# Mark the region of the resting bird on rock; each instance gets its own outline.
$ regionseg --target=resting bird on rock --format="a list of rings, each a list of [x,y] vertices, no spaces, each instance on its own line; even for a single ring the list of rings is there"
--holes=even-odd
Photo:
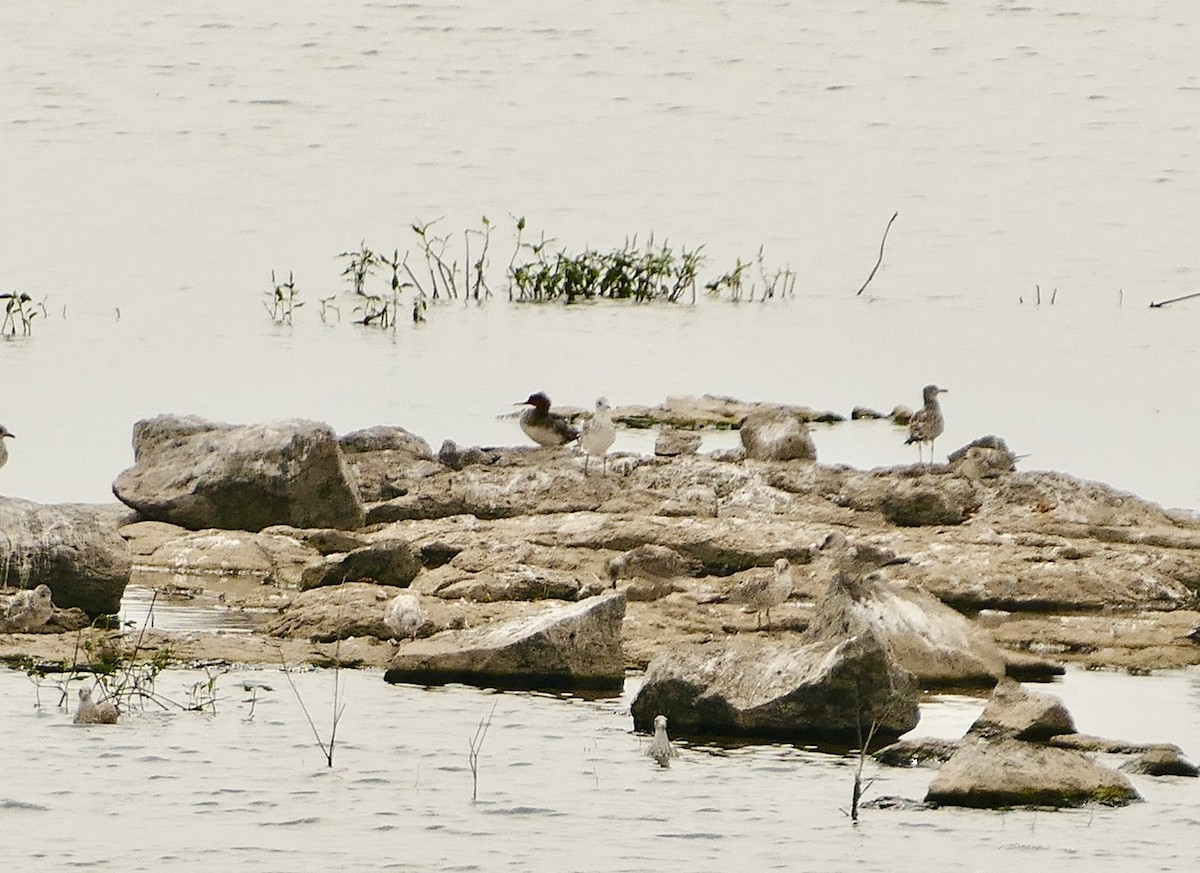
[[[0,467],[4,466],[8,459],[8,453],[7,448],[4,442],[4,437],[15,438],[15,435],[10,432],[2,425],[0,425]]]
[[[603,469],[606,473],[607,452],[615,440],[615,429],[608,400],[603,397],[596,400],[595,411],[591,419],[583,422],[578,435],[579,444],[587,454],[585,461],[585,475],[592,455],[600,455],[603,460]]]
[[[651,757],[662,767],[669,767],[671,758],[678,757],[679,753],[670,742],[666,731],[667,717],[660,714],[654,718],[654,735],[646,754]]]
[[[20,590],[9,597],[7,603],[0,608],[0,624],[11,631],[20,632],[32,631],[45,625],[53,613],[52,595],[49,586],[40,583],[36,588],[29,590]]]
[[[531,406],[520,417],[520,426],[527,436],[542,447],[560,447],[578,438],[579,432],[563,417],[550,412],[551,401],[545,393],[537,392],[529,396],[526,401],[516,404]]]
[[[384,622],[395,635],[397,639],[414,639],[428,617],[421,604],[419,592],[410,590],[399,593],[390,600],[385,610]]]
[[[947,390],[932,384],[923,388],[923,407],[910,418],[907,444],[918,443],[919,460],[923,460],[921,444],[929,442],[931,451],[930,464],[933,459],[933,446],[935,439],[943,433],[945,424],[937,394],[947,393]]]
[[[78,693],[79,697],[79,703],[74,719],[75,724],[116,724],[118,717],[118,712],[112,701],[106,700],[97,705],[91,698],[91,690],[87,688],[81,688]]]
[[[793,583],[790,563],[787,558],[781,557],[775,561],[773,571],[769,574],[761,572],[739,583],[731,593],[729,599],[733,602],[744,604],[747,609],[755,612],[758,623],[758,628],[762,628],[761,615],[766,612],[768,630],[770,626],[770,608],[781,604],[786,601],[793,591]]]

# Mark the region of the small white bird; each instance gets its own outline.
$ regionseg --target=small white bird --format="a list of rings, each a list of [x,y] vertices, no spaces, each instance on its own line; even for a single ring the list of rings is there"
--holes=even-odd
[[[79,703],[74,719],[75,724],[116,724],[118,717],[118,712],[114,704],[108,700],[102,701],[99,705],[91,700],[91,690],[87,688],[81,688],[78,693],[79,697]]]
[[[931,451],[930,464],[933,459],[933,448],[934,440],[943,433],[945,424],[938,397],[939,393],[947,393],[947,389],[931,384],[923,388],[923,407],[912,416],[909,423],[908,437],[904,443],[909,444],[914,442],[918,443],[919,460],[923,460],[921,443],[929,442]]]
[[[735,587],[729,598],[732,602],[744,604],[747,609],[755,611],[758,622],[758,629],[762,628],[761,615],[766,612],[768,630],[770,626],[770,608],[784,603],[794,590],[790,563],[787,558],[781,557],[775,561],[772,573],[768,574],[760,572],[741,582]]]
[[[678,757],[679,753],[669,740],[666,729],[667,723],[667,716],[659,714],[654,718],[654,734],[646,754],[651,757],[662,767],[669,767],[671,758]]]
[[[585,476],[590,458],[595,455],[600,455],[603,460],[603,469],[606,473],[607,452],[614,442],[616,433],[608,400],[603,397],[597,399],[593,417],[582,424],[578,438],[579,444],[587,454],[585,461]]]
[[[8,431],[6,427],[0,424],[0,467],[4,466],[8,459],[8,451],[4,441],[4,437],[15,438],[15,435]]]
[[[414,639],[427,618],[427,614],[422,606],[419,592],[408,590],[398,594],[389,601],[385,610],[384,622],[395,635],[397,639],[405,638]]]

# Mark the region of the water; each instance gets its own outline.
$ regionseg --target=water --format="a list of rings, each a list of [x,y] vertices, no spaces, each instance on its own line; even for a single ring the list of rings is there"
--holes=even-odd
[[[1200,814],[1198,780],[1133,778],[1148,802],[1128,808],[1038,813],[864,811],[856,828],[844,813],[853,777],[851,759],[787,745],[752,745],[728,749],[682,744],[682,756],[664,771],[644,755],[649,738],[632,734],[628,707],[636,679],[621,697],[591,701],[547,695],[490,692],[454,686],[439,690],[384,685],[377,673],[342,673],[346,710],[338,728],[333,769],[329,769],[294,694],[276,669],[221,676],[216,715],[177,712],[133,714],[114,727],[71,725],[46,691],[38,709],[32,685],[18,673],[0,670],[0,716],[11,740],[0,794],[6,856],[23,869],[60,870],[119,861],[126,870],[210,869],[236,864],[239,869],[572,870],[653,871],[687,862],[688,869],[794,869],[798,857],[808,869],[921,870],[953,844],[957,870],[1002,871],[1024,866],[1070,870],[1127,869],[1134,863],[1182,871],[1194,862],[1190,833]],[[1200,676],[1193,670],[1146,679],[1074,671],[1057,687],[1085,730],[1138,739],[1167,739],[1200,749]],[[925,705],[917,734],[958,736],[982,708],[976,699],[949,696]],[[933,771],[868,768],[869,795],[922,796]],[[296,676],[297,687],[324,738],[329,732],[333,674],[320,671]],[[181,700],[203,674],[172,670],[158,679],[157,690]],[[468,739],[494,709],[478,765],[478,802],[473,802]],[[271,684],[252,706],[239,684],[246,678]],[[1166,697],[1173,701],[1173,715],[1149,717]]]
[[[45,502],[110,499],[109,483],[130,462],[129,429],[138,418],[171,411],[245,422],[295,416],[326,420],[340,432],[381,423],[403,425],[437,443],[522,443],[515,421],[496,418],[537,388],[571,405],[656,403],[669,394],[709,392],[835,409],[917,403],[928,381],[950,388],[939,454],[987,432],[1004,435],[1029,469],[1057,469],[1112,483],[1168,505],[1200,509],[1197,303],[1150,311],[1147,303],[1198,291],[1194,231],[1200,220],[1195,150],[1200,16],[1192,2],[925,3],[757,2],[517,3],[209,4],[176,9],[136,0],[71,7],[0,2],[6,48],[0,60],[0,290],[21,289],[44,305],[31,335],[0,342],[1,421],[16,434],[0,492]],[[333,774],[322,770],[291,698],[278,692],[248,723],[235,705],[217,717],[147,716],[107,733],[77,730],[31,708],[25,680],[3,673],[3,724],[17,746],[3,783],[5,836],[41,869],[119,856],[131,869],[232,862],[250,869],[391,864],[402,869],[754,867],[917,869],[952,846],[972,868],[1126,869],[1135,857],[1166,870],[1184,867],[1176,836],[1200,818],[1194,786],[1139,781],[1150,802],[1133,810],[1038,815],[876,814],[853,830],[837,810],[849,784],[847,765],[808,752],[766,745],[721,755],[695,751],[668,772],[645,766],[621,701],[590,703],[509,694],[499,698],[481,804],[468,803],[465,740],[495,697],[468,690],[381,689],[375,676],[352,676],[344,746]],[[315,300],[340,288],[338,253],[366,241],[380,251],[413,246],[408,223],[435,219],[455,234],[487,215],[497,225],[489,267],[498,290],[518,215],[571,248],[618,246],[632,232],[706,249],[708,279],[764,248],[766,265],[797,270],[796,299],[752,305],[705,301],[693,308],[434,306],[426,324],[385,333],[353,327],[348,297],[340,324],[321,324]],[[1082,707],[1119,691],[1145,724],[1114,724],[1112,732],[1177,741],[1197,755],[1195,674],[1140,680],[1074,673],[1061,690]],[[866,467],[915,459],[888,423],[854,423],[816,431],[820,459]],[[293,328],[272,326],[260,305],[271,272],[294,272],[304,301]],[[927,774],[885,774],[880,789],[920,795]],[[891,212],[899,211],[880,272],[858,298]],[[1120,714],[1104,704],[1079,723],[1100,734]],[[654,435],[624,433],[615,449],[648,452]],[[328,677],[302,677],[316,699]]]

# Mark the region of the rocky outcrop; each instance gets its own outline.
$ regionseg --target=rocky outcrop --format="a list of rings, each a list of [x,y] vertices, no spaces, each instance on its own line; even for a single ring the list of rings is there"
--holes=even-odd
[[[573,573],[518,563],[513,565],[484,570],[437,588],[433,593],[443,599],[464,599],[477,602],[552,600],[575,601],[582,590],[579,578]]]
[[[107,508],[78,504],[43,505],[15,498],[0,498],[0,528],[5,538],[5,557],[0,585],[31,590],[44,583],[50,590],[54,604],[61,608],[77,607],[91,617],[118,612],[122,595],[130,577],[131,559],[129,548],[111,521],[113,517]]]
[[[297,539],[282,533],[253,532],[230,530],[211,530],[191,531],[163,526],[150,533],[146,531],[145,522],[121,528],[140,547],[153,542],[159,543],[150,553],[135,556],[134,569],[139,581],[158,588],[154,575],[168,574],[172,577],[223,578],[245,577],[267,584],[292,588],[300,586],[305,570],[320,561],[320,554]]]
[[[350,582],[342,585],[299,592],[281,614],[266,623],[262,629],[264,633],[278,637],[306,639],[315,642],[330,642],[357,637],[368,637],[386,640],[394,635],[385,620],[385,611],[388,603],[401,589],[367,583]]]
[[[695,454],[702,443],[702,435],[697,432],[668,428],[659,433],[656,439],[654,447],[654,455],[661,457],[674,457]]]
[[[256,531],[273,524],[287,524],[299,527],[357,528],[364,524],[364,510],[341,453],[336,436],[327,425],[302,419],[243,426],[212,422],[196,417],[162,416],[137,422],[134,428],[134,466],[121,473],[112,486],[116,496],[147,519],[174,523],[193,530],[208,528]]]
[[[354,483],[364,501],[371,502],[390,499],[407,493],[413,481],[440,471],[441,465],[436,463],[428,443],[422,438],[401,427],[387,426],[376,426],[343,435],[338,441]]]
[[[1175,745],[1160,745],[1146,750],[1121,766],[1121,770],[1131,773],[1154,776],[1174,776],[1194,778],[1200,776],[1200,769],[1183,757],[1181,750]]]
[[[1023,806],[1071,807],[1091,803],[1122,805],[1141,799],[1129,780],[1119,772],[1103,766],[1076,751],[1011,739],[990,739],[975,737],[963,744],[939,769],[926,794],[926,802],[946,805],[988,808]]]
[[[818,605],[811,624],[814,631],[827,634],[855,634],[870,632],[881,640],[900,667],[911,673],[923,687],[946,685],[994,684],[1005,675],[1005,658],[987,633],[918,587],[889,582],[876,573],[857,579],[843,571],[837,574]]]
[[[573,605],[554,607],[534,616],[477,629],[449,631],[401,645],[385,675],[385,681],[433,684],[456,682],[493,687],[544,688],[620,688],[624,678],[624,660],[621,650],[621,624],[625,610],[625,597],[619,593],[590,598]]]
[[[345,554],[333,554],[326,556],[322,562],[311,565],[303,571],[300,588],[307,589],[363,580],[399,587],[408,587],[422,567],[421,560],[408,541],[397,538],[378,540]]]
[[[800,641],[751,641],[740,635],[724,642],[663,652],[650,664],[644,682],[631,707],[635,730],[650,731],[655,715],[664,714],[678,731],[690,733],[798,739],[824,738],[851,739],[875,725],[878,736],[898,736],[916,725],[918,717],[915,687],[910,676],[895,665],[881,642],[868,632],[855,637],[810,636]]]
[[[766,407],[756,409],[745,417],[740,429],[740,435],[747,459],[766,461],[786,461],[791,460],[816,461],[816,447],[805,423],[791,411],[783,407]]]

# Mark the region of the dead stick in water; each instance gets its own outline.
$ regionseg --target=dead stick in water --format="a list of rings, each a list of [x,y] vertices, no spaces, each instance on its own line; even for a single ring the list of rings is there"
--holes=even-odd
[[[1150,308],[1160,308],[1173,303],[1197,297],[1200,297],[1200,292],[1190,294],[1179,297],[1158,302],[1152,302],[1149,304]]]
[[[881,242],[879,256],[876,264],[867,278],[856,294],[856,296],[861,295],[878,270],[882,262],[887,235],[893,223],[898,216],[898,210],[893,215],[887,224]]]

